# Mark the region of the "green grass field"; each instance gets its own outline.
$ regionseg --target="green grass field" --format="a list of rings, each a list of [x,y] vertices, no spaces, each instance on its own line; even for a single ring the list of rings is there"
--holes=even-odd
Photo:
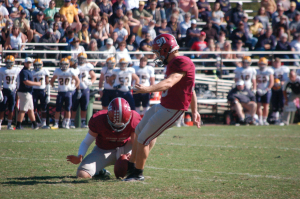
[[[0,131],[0,198],[300,198],[300,126],[277,127],[279,126],[262,127],[203,126],[200,130],[193,127],[172,128],[160,136],[148,159],[144,174],[146,178],[144,182],[125,182],[115,179],[112,166],[107,168],[112,174],[111,178],[106,180],[100,179],[82,180],[74,178],[77,166],[66,161],[66,156],[70,154],[76,154],[79,146],[87,131],[82,129],[70,130],[46,130]]]

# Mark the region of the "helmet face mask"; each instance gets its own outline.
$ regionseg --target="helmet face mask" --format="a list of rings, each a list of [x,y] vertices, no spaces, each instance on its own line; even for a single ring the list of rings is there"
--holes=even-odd
[[[114,57],[110,57],[106,59],[106,65],[109,70],[110,68],[110,70],[115,68],[116,62],[115,58]]]
[[[10,69],[14,66],[14,62],[9,62],[11,61],[5,63],[6,68]]]
[[[263,63],[259,63],[259,69],[262,71],[266,68],[267,64]]]
[[[43,65],[40,63],[35,63],[33,64],[34,68],[35,71],[40,71],[42,69]]]
[[[243,68],[248,68],[251,64],[251,63],[247,61],[243,61],[242,66],[243,64]]]
[[[66,71],[69,67],[70,65],[70,61],[66,58],[62,58],[59,64],[60,68],[62,71]]]
[[[70,67],[76,69],[78,66],[78,61],[77,60],[72,58],[71,60],[70,58]]]
[[[86,58],[82,57],[78,57],[78,64],[81,65],[85,64],[86,62]]]
[[[6,56],[5,61],[5,67],[9,69],[10,69],[14,66],[15,62],[15,58],[11,55],[7,55],[9,56]]]
[[[128,66],[128,63],[120,63],[120,68],[121,70],[125,70]]]

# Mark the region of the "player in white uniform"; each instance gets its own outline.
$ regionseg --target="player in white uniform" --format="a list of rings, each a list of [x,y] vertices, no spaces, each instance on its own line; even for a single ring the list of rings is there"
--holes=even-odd
[[[290,70],[288,67],[284,66],[281,65],[281,61],[280,58],[275,58],[275,61],[273,62],[274,78],[274,85],[272,89],[272,95],[271,99],[272,107],[272,116],[271,120],[275,122],[275,124],[279,125],[281,124],[280,117],[281,114],[283,110],[284,104],[284,99],[283,92],[282,88],[285,82],[289,80],[289,74]]]
[[[238,67],[236,68],[234,72],[235,74],[235,82],[236,82],[241,79],[243,80],[246,88],[251,90],[251,86],[252,87],[252,91],[256,92],[256,71],[255,69],[250,67],[251,63],[251,58],[248,56],[244,56],[242,60],[242,68]]]
[[[78,56],[78,63],[79,77],[78,75],[80,82],[79,89],[76,89],[75,93],[73,94],[72,101],[72,109],[71,128],[75,128],[75,120],[76,112],[78,108],[78,107],[80,103],[81,111],[81,128],[88,128],[87,124],[86,123],[86,117],[89,100],[90,95],[90,91],[89,86],[93,84],[94,83],[96,79],[96,75],[94,71],[93,72],[94,67],[92,64],[87,62],[87,54],[85,53],[80,53]],[[89,75],[91,79],[90,81],[89,79]]]
[[[113,74],[109,79],[109,81],[114,81],[114,89],[116,89],[116,97],[120,97],[123,98],[129,103],[132,110],[135,110],[135,106],[133,96],[132,97],[131,91],[132,81],[135,81],[137,85],[139,83],[139,79],[137,75],[136,76],[135,71],[132,67],[128,68],[129,63],[125,58],[121,58],[119,64],[119,69],[115,69],[113,70]]]
[[[113,69],[115,69],[116,63],[116,61],[114,57],[108,57],[106,61],[106,66],[105,66],[102,68],[99,82],[99,92],[101,100],[103,110],[107,110],[107,108],[110,102],[115,98],[116,98],[116,92],[114,88],[113,89],[114,81],[110,81],[110,78],[113,74]],[[102,91],[102,87],[104,88]]]
[[[267,119],[269,112],[269,106],[272,94],[271,89],[273,87],[274,83],[274,75],[273,77],[274,72],[272,68],[268,67],[268,61],[265,57],[261,57],[259,60],[258,64],[259,68],[257,71],[256,79],[257,83],[257,91],[256,95],[257,107],[257,114],[259,118],[259,125],[269,125],[268,121],[267,123]],[[261,106],[263,106],[263,111],[261,110]]]
[[[73,69],[69,68],[70,63],[68,59],[63,57],[60,61],[60,68],[58,68],[54,71],[53,76],[50,83],[54,89],[54,82],[57,78],[58,80],[58,93],[56,101],[55,126],[54,124],[53,129],[57,129],[62,105],[65,103],[64,109],[66,113],[65,114],[66,121],[65,122],[65,128],[69,129],[69,123],[71,114],[70,112],[72,104],[72,91],[74,91],[74,89],[71,85],[72,79],[75,79],[75,88],[77,88],[78,87],[80,82],[77,76],[74,75]]]
[[[147,64],[148,60],[147,57],[142,57],[140,60],[140,65],[138,66],[133,67],[135,70],[136,75],[138,76],[140,80],[140,84],[146,86],[154,85],[155,81],[155,78],[154,69],[152,66],[148,66]],[[149,109],[150,93],[141,93],[137,94],[134,94],[133,97],[134,98],[136,111],[141,115],[143,116],[148,109]],[[142,102],[143,110],[144,111],[140,112],[140,106]]]
[[[43,68],[43,62],[39,59],[35,59],[33,63],[34,69],[32,72],[34,82],[41,82],[41,86],[33,86],[33,94],[34,109],[36,110],[38,106],[38,100],[40,101],[40,105],[42,113],[42,128],[44,129],[48,129],[51,127],[47,126],[46,122],[47,112],[46,114],[47,105],[50,101],[50,91],[49,76],[49,72],[47,69]]]
[[[15,59],[12,55],[8,55],[5,60],[5,67],[0,68],[0,131],[1,129],[1,124],[4,117],[4,114],[7,107],[9,112],[7,119],[8,117],[8,122],[7,129],[9,130],[13,130],[13,127],[11,126],[14,108],[15,104],[17,83],[18,76],[21,70],[19,68],[15,67],[14,66]],[[2,86],[2,82],[3,84],[3,88],[1,88]]]

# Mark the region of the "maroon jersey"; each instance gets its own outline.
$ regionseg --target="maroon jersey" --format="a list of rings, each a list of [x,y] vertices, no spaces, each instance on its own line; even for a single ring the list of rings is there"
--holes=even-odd
[[[172,87],[162,93],[161,101],[161,105],[165,107],[166,108],[180,110],[188,110],[189,105],[190,105],[194,88],[195,82],[195,66],[192,61],[188,57],[184,56],[178,56],[174,58],[167,64],[165,77],[166,78],[173,73],[177,73],[186,72],[186,75],[177,83]]]
[[[132,113],[131,120],[124,130],[121,132],[115,132],[110,126],[108,122],[107,114],[107,110],[101,110],[103,111],[99,111],[92,116],[89,122],[89,129],[93,132],[99,134],[96,138],[96,145],[100,148],[106,150],[115,149],[115,148],[124,146],[131,138],[131,133],[134,132],[136,127],[141,120],[141,118],[139,114],[135,111],[131,111]]]

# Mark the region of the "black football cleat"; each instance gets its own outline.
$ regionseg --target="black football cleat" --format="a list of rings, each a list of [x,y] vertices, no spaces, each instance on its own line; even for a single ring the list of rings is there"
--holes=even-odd
[[[138,174],[135,172],[132,173],[126,177],[123,181],[129,182],[132,181],[144,181],[144,177],[143,174]]]

